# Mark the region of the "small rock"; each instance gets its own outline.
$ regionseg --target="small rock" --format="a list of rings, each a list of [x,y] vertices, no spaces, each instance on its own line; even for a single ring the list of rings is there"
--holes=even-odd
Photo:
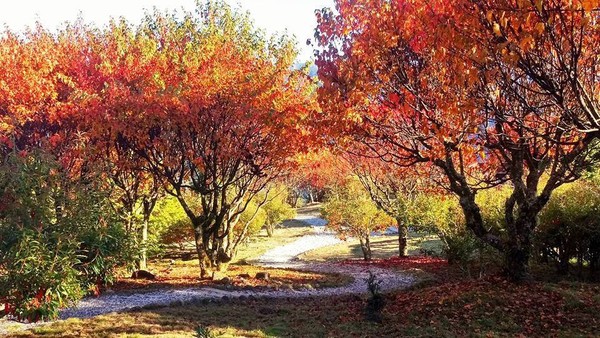
[[[249,279],[252,277],[249,274],[245,273],[243,274],[239,274],[237,277],[244,279]]]
[[[264,280],[268,281],[270,276],[268,272],[257,272],[255,278],[260,280]]]
[[[224,277],[221,279],[220,280],[221,283],[224,284],[228,285],[232,283],[230,282],[232,282],[230,278],[226,276],[227,277]]]
[[[157,276],[148,271],[144,270],[133,271],[131,278],[136,279],[155,280]]]

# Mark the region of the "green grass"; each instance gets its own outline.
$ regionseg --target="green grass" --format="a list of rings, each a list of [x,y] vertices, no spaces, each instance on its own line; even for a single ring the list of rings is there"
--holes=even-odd
[[[358,240],[351,239],[342,243],[335,245],[309,251],[299,256],[299,259],[307,261],[336,261],[362,258],[362,252]],[[398,239],[397,235],[385,235],[381,236],[372,237],[371,242],[372,253],[374,259],[383,259],[391,257],[398,256]],[[409,255],[416,255],[421,254],[421,248],[429,252],[435,252],[439,253],[441,250],[441,241],[436,236],[411,233],[409,240]]]

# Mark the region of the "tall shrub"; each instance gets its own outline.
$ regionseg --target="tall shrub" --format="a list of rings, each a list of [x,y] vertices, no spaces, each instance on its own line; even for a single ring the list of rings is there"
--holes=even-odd
[[[51,156],[38,151],[30,153],[11,153],[0,167],[0,300],[5,304],[7,312],[21,319],[35,320],[56,318],[59,309],[80,299],[88,288],[97,289],[98,285],[111,282],[115,266],[123,262],[127,248],[127,239],[121,236],[118,223],[113,223],[107,203],[100,189],[88,180],[83,182],[69,178]]]

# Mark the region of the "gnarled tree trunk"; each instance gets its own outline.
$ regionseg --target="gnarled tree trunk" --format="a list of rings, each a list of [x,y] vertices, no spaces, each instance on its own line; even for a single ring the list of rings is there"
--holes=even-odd
[[[399,257],[407,257],[408,255],[408,227],[406,223],[403,218],[397,218],[398,233],[399,255]]]
[[[360,244],[362,253],[363,253],[363,259],[366,261],[370,261],[372,258],[372,253],[370,245],[370,234],[367,233],[366,235],[362,236],[359,237]]]

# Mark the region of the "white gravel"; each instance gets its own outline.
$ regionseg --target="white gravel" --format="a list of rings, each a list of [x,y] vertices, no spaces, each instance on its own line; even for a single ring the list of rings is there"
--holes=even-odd
[[[413,284],[415,280],[411,275],[380,268],[362,265],[331,263],[313,263],[299,262],[294,259],[302,253],[314,249],[339,243],[340,241],[334,234],[325,230],[326,221],[314,215],[299,214],[296,219],[303,221],[313,226],[314,233],[300,238],[295,242],[273,249],[258,258],[258,265],[268,267],[278,267],[291,268],[308,271],[345,274],[354,278],[353,282],[345,286],[318,289],[286,290],[223,290],[205,287],[199,288],[170,289],[139,293],[122,293],[104,294],[99,297],[88,297],[79,302],[76,307],[63,310],[60,314],[61,320],[74,317],[81,318],[91,317],[106,313],[128,310],[143,307],[174,305],[182,305],[186,303],[198,301],[229,300],[248,297],[265,298],[291,298],[354,294],[363,294],[367,291],[365,281],[371,271],[382,281],[381,286],[382,291],[387,291],[404,288]],[[27,329],[40,324],[18,324],[3,318],[0,322],[0,334],[6,333],[7,326],[18,326],[22,329]]]

